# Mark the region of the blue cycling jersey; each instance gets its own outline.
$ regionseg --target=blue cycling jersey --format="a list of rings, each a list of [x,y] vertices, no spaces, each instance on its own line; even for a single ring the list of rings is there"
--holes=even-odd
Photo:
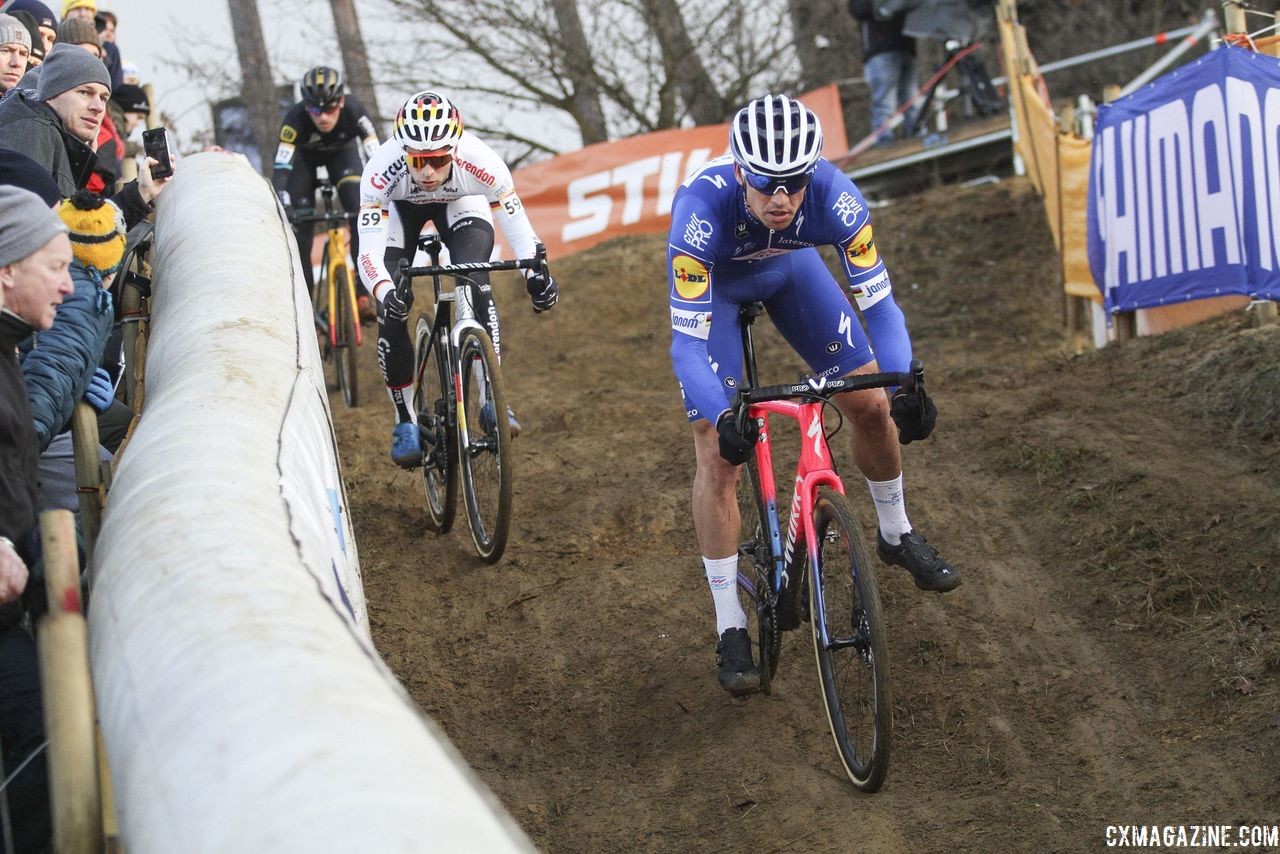
[[[911,358],[911,344],[901,311],[893,300],[890,279],[877,250],[865,198],[850,179],[827,161],[821,159],[796,215],[786,230],[773,231],[748,210],[744,190],[735,179],[732,158],[725,156],[710,161],[683,184],[674,198],[668,257],[673,366],[683,392],[689,420],[705,417],[712,422],[729,406],[729,396],[740,380],[742,357],[736,306],[762,300],[775,325],[818,375],[842,375],[876,358],[882,371],[906,371]],[[838,249],[848,288],[848,297],[830,275],[814,247],[830,244]],[[856,302],[875,346],[874,356],[848,298]]]

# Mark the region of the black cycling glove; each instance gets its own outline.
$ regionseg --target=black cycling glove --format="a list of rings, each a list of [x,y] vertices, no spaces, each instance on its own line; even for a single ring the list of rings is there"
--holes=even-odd
[[[751,458],[754,446],[758,439],[758,428],[753,418],[747,420],[745,432],[740,432],[732,411],[725,411],[716,422],[716,428],[719,434],[719,452],[721,457],[735,466],[744,464]]]
[[[551,309],[558,301],[558,286],[556,280],[550,275],[535,274],[526,278],[526,287],[530,297],[534,311],[538,313]]]
[[[413,290],[406,288],[402,294],[398,289],[393,287],[387,293],[382,303],[385,319],[403,322],[407,320],[414,301]]]
[[[916,392],[899,389],[891,398],[891,416],[898,428],[900,443],[904,445],[916,440],[922,440],[928,437],[936,424],[937,411],[932,399],[925,395],[923,407]]]

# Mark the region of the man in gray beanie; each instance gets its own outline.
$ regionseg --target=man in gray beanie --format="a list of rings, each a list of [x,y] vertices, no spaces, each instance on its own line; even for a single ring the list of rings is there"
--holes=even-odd
[[[31,37],[29,31],[22,21],[12,15],[0,14],[0,92],[5,92],[14,87],[26,72],[31,50]]]
[[[58,44],[50,51],[44,64],[39,67],[35,93],[30,92],[25,81],[0,103],[0,146],[25,154],[44,166],[57,181],[62,196],[69,197],[86,184],[93,171],[96,155],[94,148],[110,93],[108,71],[103,63],[78,46]],[[139,178],[127,184],[111,198],[123,210],[129,228],[146,217],[154,200],[170,179],[152,180],[149,168],[139,169]]]
[[[39,498],[37,466],[38,446],[26,391],[15,356],[15,345],[35,330],[51,327],[56,306],[73,288],[68,269],[72,256],[70,241],[62,222],[35,193],[0,185],[0,663],[0,728],[5,769],[23,769],[6,782],[15,851],[46,851],[51,833],[47,767],[41,747],[45,737],[42,719],[38,661],[33,640],[22,624],[23,607],[19,598],[29,580],[28,566],[34,564],[33,544]]]
[[[0,290],[3,294],[5,311],[16,315],[34,331],[47,330],[52,324],[63,295],[72,293],[72,284],[68,269],[73,256],[67,227],[45,202],[33,192],[12,186],[0,186]]]

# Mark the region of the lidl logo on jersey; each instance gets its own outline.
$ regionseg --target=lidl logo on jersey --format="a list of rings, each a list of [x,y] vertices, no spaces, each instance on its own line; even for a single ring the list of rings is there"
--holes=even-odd
[[[697,259],[687,255],[677,254],[672,258],[671,267],[673,287],[679,299],[694,302],[710,302],[709,275],[707,268]]]
[[[876,265],[878,261],[878,252],[875,245],[871,226],[868,222],[855,236],[845,249],[846,258],[853,266],[863,269],[868,269]]]
[[[711,320],[711,311],[691,311],[672,308],[671,313],[672,326],[673,330],[704,340],[708,339]]]

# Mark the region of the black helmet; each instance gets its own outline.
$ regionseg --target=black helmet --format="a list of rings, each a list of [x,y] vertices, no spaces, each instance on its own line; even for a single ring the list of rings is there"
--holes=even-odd
[[[318,66],[304,73],[301,84],[301,93],[304,104],[309,107],[326,108],[336,104],[343,96],[344,79],[340,72],[325,66]]]

